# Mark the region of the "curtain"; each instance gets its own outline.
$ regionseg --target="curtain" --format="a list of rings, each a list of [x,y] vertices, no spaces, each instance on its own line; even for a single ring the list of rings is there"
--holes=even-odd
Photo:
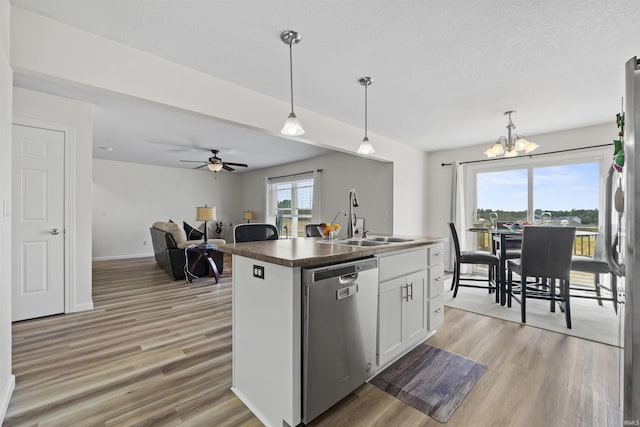
[[[452,165],[452,189],[451,194],[450,221],[455,224],[460,244],[461,250],[467,247],[466,231],[465,208],[465,195],[464,186],[463,165],[458,161],[454,161]],[[453,271],[455,256],[455,249],[451,240],[449,255],[449,270]],[[468,266],[464,265],[461,268],[461,273],[466,273]]]
[[[323,170],[319,169],[313,172],[313,209],[313,223],[319,223],[321,222],[320,218],[322,214],[321,198],[322,192],[322,171]]]

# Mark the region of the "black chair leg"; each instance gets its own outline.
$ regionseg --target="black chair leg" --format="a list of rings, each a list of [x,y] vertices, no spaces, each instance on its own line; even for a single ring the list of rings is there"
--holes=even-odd
[[[513,271],[509,270],[507,276],[507,307],[511,309],[512,303],[512,272]]]
[[[563,284],[562,285],[564,289],[565,314],[567,328],[570,329],[572,328],[571,318],[570,305],[570,294],[569,287],[570,283],[569,280],[562,280]]]
[[[556,285],[556,281],[555,279],[551,279],[550,290],[550,296],[551,294],[550,303],[550,312],[555,313],[556,292],[556,288],[555,283]]]
[[[460,276],[460,264],[456,262],[455,264],[454,271],[454,290],[453,297],[455,298],[457,295],[459,286]]]
[[[500,292],[497,277],[497,268],[494,264],[494,266],[489,266],[489,269],[491,273],[492,271],[491,277],[492,275],[492,281],[496,295],[495,296],[495,302],[498,303],[500,302]]]
[[[454,262],[453,278],[452,281],[451,285],[450,290],[454,290],[456,281],[456,272],[457,262]]]
[[[526,295],[527,289],[526,282],[527,284],[526,277],[527,276],[521,276],[521,285],[520,289],[521,289],[520,295],[521,299],[521,319],[522,323],[526,323]]]

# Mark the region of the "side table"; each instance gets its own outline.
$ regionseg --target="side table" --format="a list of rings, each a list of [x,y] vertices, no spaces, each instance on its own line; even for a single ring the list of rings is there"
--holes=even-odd
[[[195,246],[197,247],[187,248],[189,263],[188,270],[184,276],[188,284],[192,283],[193,277],[198,277],[190,273],[195,271],[197,266],[203,259],[208,263],[209,277],[215,277],[216,283],[219,283],[220,277],[218,269],[214,261],[212,253],[218,250],[215,245],[211,248],[201,247]]]

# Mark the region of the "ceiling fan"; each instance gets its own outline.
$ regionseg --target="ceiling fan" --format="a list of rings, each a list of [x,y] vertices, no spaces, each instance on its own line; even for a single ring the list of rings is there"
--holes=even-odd
[[[209,161],[201,161],[181,160],[181,162],[188,162],[203,163],[202,165],[193,169],[199,169],[207,166],[211,171],[216,172],[222,169],[229,171],[233,171],[236,169],[230,166],[243,167],[248,167],[248,165],[243,163],[223,162],[221,158],[218,157],[219,150],[215,149],[210,150],[214,155],[207,160]]]

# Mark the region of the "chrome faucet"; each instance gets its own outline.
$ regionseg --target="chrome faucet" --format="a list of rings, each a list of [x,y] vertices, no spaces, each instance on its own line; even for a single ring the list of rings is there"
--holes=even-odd
[[[349,218],[349,222],[347,232],[347,238],[354,238],[354,228],[356,224],[356,215],[354,211],[353,213],[353,208],[358,207],[359,203],[357,197],[356,190],[352,188],[349,192],[349,212],[348,216]]]

